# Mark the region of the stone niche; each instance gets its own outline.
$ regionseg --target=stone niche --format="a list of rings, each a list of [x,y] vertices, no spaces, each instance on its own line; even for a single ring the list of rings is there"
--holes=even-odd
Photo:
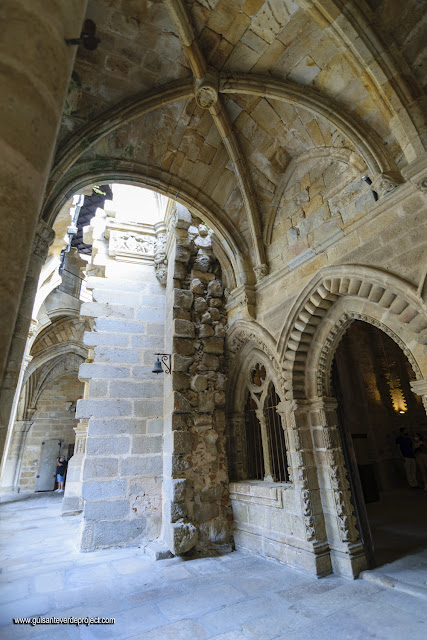
[[[226,383],[224,353],[224,343],[227,319],[225,308],[220,265],[213,252],[210,231],[179,204],[176,209],[173,231],[169,239],[168,256],[168,285],[166,307],[166,350],[172,354],[172,374],[165,379],[164,500],[163,523],[164,540],[172,553],[178,555],[188,552],[195,554],[211,555],[232,550],[231,509],[229,497],[224,408]]]

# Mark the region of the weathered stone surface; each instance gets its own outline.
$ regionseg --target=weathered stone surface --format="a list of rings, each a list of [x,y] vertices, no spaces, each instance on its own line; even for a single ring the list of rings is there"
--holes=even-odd
[[[199,329],[198,333],[200,338],[204,338],[214,336],[215,332],[213,328],[208,324],[202,324]]]
[[[198,410],[201,412],[211,412],[215,410],[215,393],[206,391],[204,393],[200,393],[198,397]]]
[[[203,340],[203,344],[205,352],[209,354],[214,354],[219,355],[223,353],[224,349],[224,338],[213,337],[211,338],[207,338]]]
[[[199,278],[195,278],[191,281],[190,286],[190,290],[193,294],[198,295],[200,295],[204,293],[204,286],[202,282]]]
[[[188,320],[178,319],[174,319],[174,332],[175,336],[187,338],[195,338],[195,329],[194,324]]]
[[[186,372],[189,368],[193,361],[194,360],[190,357],[183,356],[173,352],[172,357],[172,370],[175,371]]]
[[[180,555],[190,550],[196,544],[198,537],[198,533],[196,527],[190,523],[179,522],[171,524],[170,528],[170,542],[171,552],[175,555]]]
[[[174,289],[174,307],[180,308],[186,310],[190,309],[192,305],[193,301],[193,293],[190,291],[179,289]]]
[[[183,373],[174,371],[172,375],[172,389],[178,391],[184,391],[190,388],[190,375]]]
[[[190,413],[192,409],[191,410],[191,405],[188,399],[181,393],[175,391],[173,394],[174,402],[173,406],[175,411],[179,413]]]
[[[219,359],[217,356],[205,353],[202,357],[201,363],[198,367],[199,371],[218,371],[220,364]]]
[[[214,503],[208,504],[194,504],[194,517],[197,522],[205,522],[212,519],[217,517],[219,513],[219,509],[218,505]]]
[[[204,297],[198,297],[194,299],[194,310],[199,313],[206,311],[208,307],[208,305]]]
[[[207,289],[208,295],[215,298],[219,298],[221,297],[223,292],[223,288],[221,284],[218,280],[212,280],[208,285]]]
[[[197,256],[194,262],[194,268],[203,273],[208,271],[211,265],[212,260],[209,254],[206,253],[203,249],[199,249]]]
[[[194,344],[192,340],[183,338],[173,338],[173,351],[177,354],[183,356],[190,356],[195,353],[195,349]]]
[[[205,391],[207,388],[208,384],[207,377],[203,375],[195,375],[191,380],[191,387],[193,391],[198,392]]]

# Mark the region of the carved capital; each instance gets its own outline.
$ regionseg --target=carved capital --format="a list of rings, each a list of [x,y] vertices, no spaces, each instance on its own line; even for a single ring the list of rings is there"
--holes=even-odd
[[[267,264],[261,264],[254,267],[254,271],[256,276],[257,281],[259,281],[267,275],[268,275],[269,270]]]
[[[377,193],[380,199],[386,195],[399,185],[395,178],[388,174],[381,174],[376,177],[372,185],[372,187]]]
[[[419,183],[418,181],[417,187],[422,193],[427,194],[427,177],[425,178],[423,178]]]

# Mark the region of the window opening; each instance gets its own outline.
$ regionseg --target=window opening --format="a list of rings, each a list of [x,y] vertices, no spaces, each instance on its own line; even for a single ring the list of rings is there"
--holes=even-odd
[[[263,480],[265,473],[261,433],[261,426],[256,414],[257,404],[249,393],[245,408],[246,455],[247,467],[247,479],[252,480]]]
[[[269,447],[269,452],[273,479],[278,482],[287,482],[289,478],[287,463],[285,440],[280,416],[277,412],[276,408],[280,400],[276,392],[273,384],[271,384],[267,394],[264,411],[266,420],[266,425]]]

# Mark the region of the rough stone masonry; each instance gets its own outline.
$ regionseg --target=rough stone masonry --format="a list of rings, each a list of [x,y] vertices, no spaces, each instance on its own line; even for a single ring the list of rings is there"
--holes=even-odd
[[[172,237],[169,248],[169,268],[167,300],[166,339],[170,340],[172,355],[172,373],[165,389],[164,499],[164,538],[173,554],[181,554],[191,550],[195,553],[211,554],[230,550],[232,541],[231,522],[232,518],[228,490],[228,478],[225,437],[225,384],[224,338],[227,319],[225,310],[220,264],[213,254],[211,238],[206,226],[193,219],[187,209],[178,204],[176,208]]]

